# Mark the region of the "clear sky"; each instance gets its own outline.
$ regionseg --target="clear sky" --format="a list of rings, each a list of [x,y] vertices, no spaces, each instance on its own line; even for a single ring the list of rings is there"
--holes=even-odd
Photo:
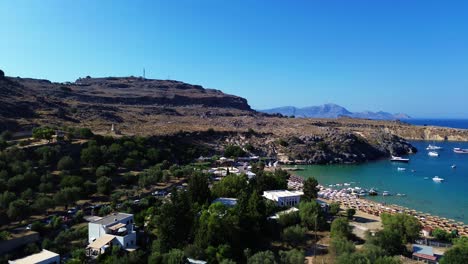
[[[260,109],[286,105],[303,106],[316,105],[331,102],[346,106],[350,111],[377,110],[407,113],[415,117],[468,117],[468,1],[392,0],[306,0],[302,1],[266,0],[262,1],[186,0],[149,1],[137,0],[20,0],[8,1],[0,1],[0,67],[9,76],[45,78],[54,81],[72,81],[83,76],[140,76],[145,66],[148,78],[174,79],[218,89],[247,98],[253,108]]]

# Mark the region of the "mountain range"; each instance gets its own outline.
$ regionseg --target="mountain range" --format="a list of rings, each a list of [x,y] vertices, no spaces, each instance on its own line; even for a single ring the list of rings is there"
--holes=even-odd
[[[258,110],[258,111],[270,114],[280,114],[286,116],[292,116],[306,118],[333,118],[346,117],[366,119],[385,120],[390,120],[409,119],[410,116],[400,113],[394,114],[386,112],[381,111],[375,112],[370,111],[356,112],[352,112],[341,106],[336,104],[328,103],[330,104],[326,104],[318,106],[312,106],[300,108],[292,106],[287,106],[263,110]]]

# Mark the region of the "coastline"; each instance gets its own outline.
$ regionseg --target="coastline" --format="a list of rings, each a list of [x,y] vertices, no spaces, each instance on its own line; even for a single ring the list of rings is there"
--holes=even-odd
[[[340,207],[346,209],[351,208],[372,215],[379,217],[383,213],[395,214],[400,213],[404,213],[416,217],[421,223],[423,227],[429,226],[433,229],[439,228],[447,232],[452,232],[453,230],[457,230],[460,236],[468,236],[468,225],[462,222],[458,222],[452,219],[436,216],[405,207],[393,204],[388,205],[363,198],[359,198],[349,194],[347,194],[341,190],[340,191],[329,188],[325,188],[320,185],[320,192],[326,192],[321,198],[319,193],[319,198],[327,203],[336,202],[340,203]],[[329,196],[325,194],[330,194]]]

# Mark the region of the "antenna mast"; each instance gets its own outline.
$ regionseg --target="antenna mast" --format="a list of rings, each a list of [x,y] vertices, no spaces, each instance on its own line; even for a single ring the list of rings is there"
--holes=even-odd
[[[143,79],[146,79],[145,74],[145,68],[143,68]]]

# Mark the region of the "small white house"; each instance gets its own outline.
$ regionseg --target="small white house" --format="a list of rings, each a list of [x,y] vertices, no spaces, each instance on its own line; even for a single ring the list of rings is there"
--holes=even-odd
[[[303,194],[303,192],[301,191],[278,190],[271,190],[269,191],[264,191],[263,196],[264,197],[277,203],[278,206],[295,206],[300,203],[300,198]]]
[[[88,224],[88,240],[90,244],[87,247],[86,251],[87,255],[95,257],[105,252],[109,248],[113,246],[119,246],[124,249],[136,248],[136,232],[134,229],[134,217],[132,214],[120,213],[114,213],[104,217],[93,221]]]
[[[9,260],[8,263],[11,264],[60,264],[60,255],[51,251],[50,251],[43,249],[41,252],[34,254],[28,256],[20,259],[14,260]]]

